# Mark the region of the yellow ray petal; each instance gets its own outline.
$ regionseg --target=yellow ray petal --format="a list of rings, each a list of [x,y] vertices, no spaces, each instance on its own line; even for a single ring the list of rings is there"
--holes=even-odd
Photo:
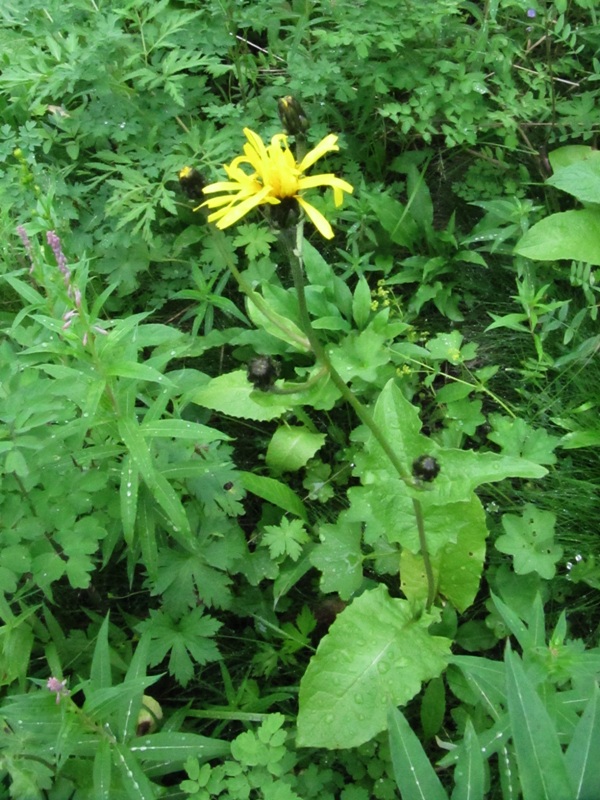
[[[322,235],[326,238],[329,239],[333,238],[334,234],[330,224],[324,216],[315,207],[308,203],[301,197],[297,197],[297,200],[311,221]]]
[[[247,198],[240,203],[230,208],[221,209],[213,214],[209,215],[208,220],[210,222],[218,220],[217,227],[223,229],[236,223],[244,216],[257,206],[267,202],[272,202],[272,200],[266,200],[269,190],[266,188],[259,193]]]
[[[349,193],[353,193],[353,187],[347,182],[333,174],[319,174],[319,175],[300,177],[299,184],[300,191],[301,190],[318,187],[319,186],[329,186]]]
[[[329,134],[310,151],[305,156],[299,164],[299,169],[302,174],[319,159],[328,152],[333,151],[338,151],[339,147],[337,144],[338,136],[334,134]]]

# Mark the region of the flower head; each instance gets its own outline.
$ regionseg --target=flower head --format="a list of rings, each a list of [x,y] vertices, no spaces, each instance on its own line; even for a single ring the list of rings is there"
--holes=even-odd
[[[308,177],[303,174],[320,158],[328,152],[339,150],[336,134],[329,134],[298,163],[289,148],[286,134],[278,134],[273,137],[270,145],[266,147],[260,136],[245,127],[244,132],[248,141],[244,146],[244,155],[236,157],[230,164],[224,167],[229,179],[204,187],[204,193],[219,195],[210,198],[201,205],[215,210],[208,217],[209,222],[216,222],[218,228],[223,229],[234,224],[256,207],[264,204],[275,205],[291,199],[295,200],[324,237],[329,239],[334,235],[330,224],[320,211],[305,200],[301,193],[305,190],[321,186],[333,187],[335,206],[341,206],[344,192],[353,193],[353,186],[332,174],[321,174]],[[249,165],[253,172],[247,172],[241,168],[242,164]]]
[[[46,687],[50,692],[56,694],[56,703],[58,704],[62,696],[68,696],[70,693],[66,686],[67,680],[60,680],[55,677],[50,677],[47,682]]]

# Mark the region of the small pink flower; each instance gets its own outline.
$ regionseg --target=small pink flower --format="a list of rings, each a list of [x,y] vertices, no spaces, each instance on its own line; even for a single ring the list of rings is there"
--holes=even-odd
[[[49,691],[56,694],[56,704],[59,704],[61,697],[70,695],[70,693],[66,686],[67,681],[64,678],[62,681],[54,677],[50,677],[47,682],[46,686]]]

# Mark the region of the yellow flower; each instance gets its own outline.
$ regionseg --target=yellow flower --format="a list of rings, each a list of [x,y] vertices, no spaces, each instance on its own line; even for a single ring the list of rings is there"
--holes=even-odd
[[[307,177],[303,174],[320,158],[328,152],[339,150],[336,134],[329,134],[298,163],[289,148],[286,134],[278,134],[273,137],[269,146],[265,146],[261,138],[250,129],[245,128],[244,132],[248,141],[244,146],[244,155],[236,157],[230,164],[224,166],[229,180],[215,183],[203,188],[204,193],[220,195],[208,199],[201,206],[216,210],[208,216],[209,222],[216,222],[218,228],[223,229],[234,224],[257,206],[265,204],[276,205],[287,199],[295,199],[322,235],[329,240],[334,235],[330,223],[317,209],[305,200],[301,193],[305,190],[321,186],[333,187],[335,206],[341,206],[344,192],[353,193],[353,186],[332,174],[323,174]],[[241,164],[248,164],[254,170],[250,175],[242,169]]]

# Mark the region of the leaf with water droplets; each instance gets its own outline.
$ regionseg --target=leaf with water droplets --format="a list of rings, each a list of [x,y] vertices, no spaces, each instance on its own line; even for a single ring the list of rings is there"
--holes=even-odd
[[[390,597],[386,588],[381,584],[376,589],[364,592],[338,615],[311,661],[300,685],[297,744],[304,747],[346,748],[359,746],[387,727],[387,708],[405,703],[417,694],[423,682],[439,675],[445,667],[449,658],[450,639],[430,635],[428,628],[435,619],[434,614],[425,613],[416,619],[408,601]]]

